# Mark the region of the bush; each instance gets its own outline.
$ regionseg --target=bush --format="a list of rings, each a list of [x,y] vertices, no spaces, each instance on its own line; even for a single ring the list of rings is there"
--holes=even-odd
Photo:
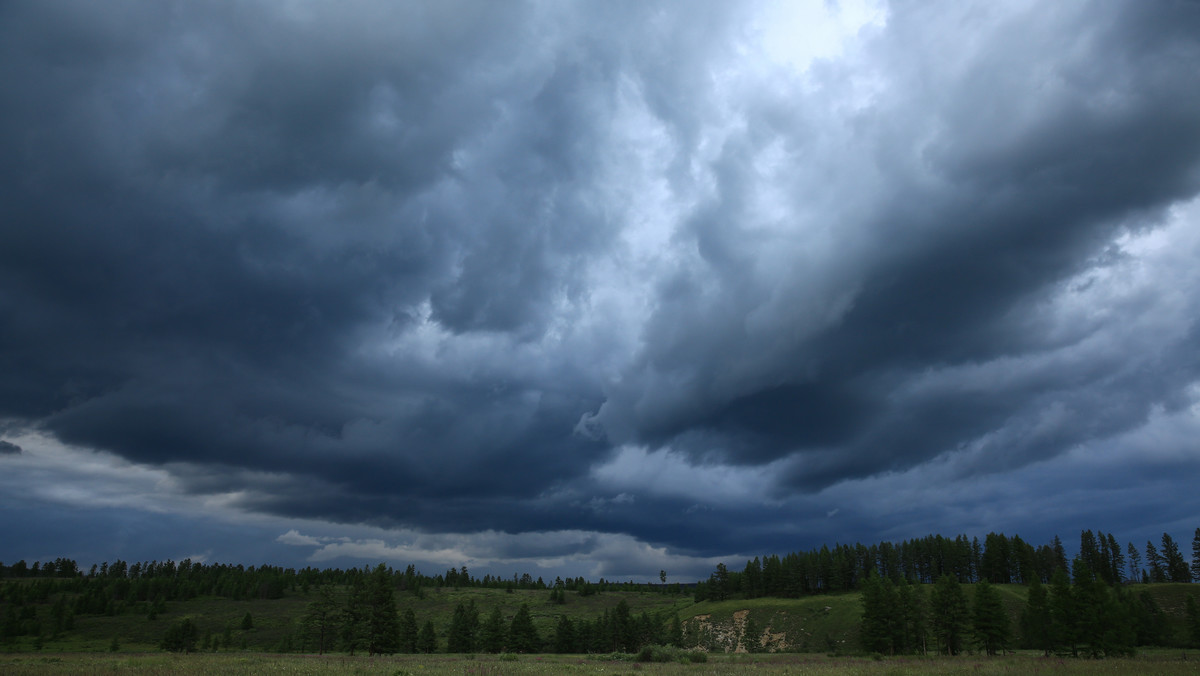
[[[707,662],[707,652],[686,650],[671,646],[649,645],[644,647],[635,655],[638,662],[649,662],[662,663],[677,662],[685,664],[692,663],[702,663]]]
[[[161,646],[164,650],[189,653],[195,651],[198,637],[197,627],[190,618],[186,618],[169,627],[162,640]]]

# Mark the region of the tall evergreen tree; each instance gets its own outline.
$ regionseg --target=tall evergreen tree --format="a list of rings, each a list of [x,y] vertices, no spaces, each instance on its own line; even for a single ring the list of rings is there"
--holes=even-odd
[[[860,634],[862,646],[867,650],[884,654],[895,654],[896,648],[894,638],[898,632],[899,619],[898,614],[900,610],[898,598],[890,579],[881,579],[876,572],[872,571],[864,582],[861,596],[863,608]]]
[[[479,622],[478,612],[472,599],[467,605],[460,603],[456,606],[447,637],[447,653],[469,653],[475,650]]]
[[[366,638],[369,655],[396,653],[399,649],[399,618],[394,596],[394,590],[391,573],[385,565],[381,562],[372,573],[369,581],[368,606],[366,617]]]
[[[1068,560],[1066,554],[1064,545],[1058,535],[1055,535],[1052,541],[1052,547],[1054,555],[1054,564],[1056,569],[1061,569],[1066,572],[1069,572]],[[1053,570],[1050,574],[1053,575]]]
[[[1167,577],[1166,562],[1152,542],[1148,540],[1146,544],[1146,564],[1149,569],[1149,578],[1151,582],[1158,583],[1167,582]]]
[[[675,647],[683,647],[683,628],[678,614],[674,614],[672,619],[668,633],[668,644]]]
[[[1050,642],[1055,650],[1067,649],[1073,656],[1077,656],[1077,633],[1076,625],[1078,618],[1076,599],[1065,568],[1057,568],[1051,578],[1049,599],[1050,613]]]
[[[515,614],[509,627],[508,644],[510,650],[520,653],[531,653],[539,651],[541,642],[535,627],[527,604],[523,603]]]
[[[900,642],[897,648],[899,652],[910,653],[918,652],[925,654],[925,648],[927,617],[927,609],[922,587],[905,581],[897,587],[897,593],[900,610]]]
[[[1191,567],[1192,579],[1200,583],[1200,528],[1196,528],[1192,544],[1192,554]]]
[[[317,589],[316,599],[309,603],[303,621],[306,633],[314,642],[319,654],[323,654],[334,639],[340,618],[332,588],[328,585],[323,585]]]
[[[417,652],[418,638],[419,631],[414,611],[410,608],[406,608],[400,617],[399,628],[399,652],[410,654]]]
[[[1098,579],[1087,570],[1087,564],[1077,558],[1074,565],[1078,572],[1074,592],[1076,617],[1075,624],[1078,646],[1090,657],[1103,657],[1125,654],[1131,651],[1136,638],[1128,608],[1111,588]]]
[[[1162,557],[1165,565],[1167,581],[1186,583],[1191,582],[1191,578],[1189,566],[1182,556],[1179,547],[1168,533],[1164,532],[1161,539],[1162,547]]]
[[[1131,541],[1127,546],[1127,554],[1130,573],[1129,581],[1133,582],[1137,582],[1141,580],[1142,574],[1140,554],[1138,550]]]
[[[1003,608],[999,594],[985,579],[975,585],[972,619],[972,627],[979,646],[990,656],[996,655],[998,651],[1007,647],[1010,629],[1008,617]]]
[[[574,623],[565,615],[561,615],[555,630],[554,645],[554,652],[562,654],[567,653],[579,652],[576,647],[576,635]]]
[[[1124,568],[1125,564],[1123,551],[1119,543],[1110,532],[1107,536],[1111,558],[1110,563],[1110,584],[1121,584],[1124,580]]]
[[[1029,584],[1026,606],[1022,612],[1020,622],[1022,641],[1022,645],[1027,648],[1042,650],[1044,655],[1048,656],[1054,647],[1051,630],[1051,614],[1048,594],[1039,579],[1035,577]]]
[[[417,647],[419,652],[424,653],[434,653],[438,651],[438,640],[436,631],[431,620],[427,620],[420,630],[417,640]]]
[[[967,599],[957,578],[950,575],[943,575],[938,580],[932,592],[930,601],[931,623],[941,651],[949,655],[956,655],[961,652],[964,639],[969,629],[969,612]]]
[[[344,647],[352,656],[357,649],[363,646],[367,638],[367,621],[370,598],[367,587],[361,576],[356,576],[351,584],[351,588],[342,611],[341,638]]]
[[[498,606],[493,606],[491,613],[481,626],[479,634],[479,650],[490,653],[500,653],[505,647],[507,633],[504,619]]]

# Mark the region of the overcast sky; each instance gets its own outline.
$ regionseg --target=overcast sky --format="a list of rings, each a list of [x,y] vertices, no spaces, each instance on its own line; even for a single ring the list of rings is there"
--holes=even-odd
[[[331,566],[413,563],[429,574],[465,564],[475,573],[698,579],[716,564],[837,543],[1004,531],[1040,545],[1057,533],[1072,547],[1085,527],[1141,543],[1166,531],[1189,542],[1200,512],[1200,4],[1183,0],[1079,1],[494,2],[16,1],[0,3],[0,560],[177,560]]]

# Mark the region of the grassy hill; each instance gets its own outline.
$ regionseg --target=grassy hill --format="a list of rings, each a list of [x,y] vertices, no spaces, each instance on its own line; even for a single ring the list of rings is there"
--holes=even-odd
[[[57,636],[42,636],[43,649],[58,651],[105,651],[116,636],[121,650],[140,651],[156,650],[168,626],[188,617],[196,624],[203,645],[206,637],[218,640],[223,649],[243,649],[263,651],[299,650],[304,648],[301,623],[310,602],[316,599],[315,591],[305,593],[298,591],[287,591],[280,599],[236,600],[208,597],[166,603],[166,609],[151,619],[147,613],[129,612],[113,615],[77,615],[72,628]],[[677,611],[682,618],[686,609],[694,605],[690,596],[642,592],[611,591],[587,595],[568,593],[564,604],[551,604],[548,591],[445,587],[425,590],[420,597],[404,592],[396,594],[397,607],[402,611],[412,607],[419,626],[431,620],[439,633],[442,646],[456,606],[474,601],[482,620],[497,606],[508,622],[523,603],[528,605],[536,628],[543,638],[551,637],[559,617],[593,620],[625,600],[633,615],[664,613],[667,618]],[[0,650],[21,651],[34,649],[36,638],[31,636],[19,636],[0,643]],[[36,606],[37,617],[47,625],[54,597]],[[243,630],[241,624],[248,613],[251,618],[251,628]],[[0,618],[7,609],[0,602]]]
[[[412,608],[420,625],[432,620],[440,636],[442,649],[455,606],[473,601],[483,620],[496,606],[509,622],[521,604],[528,604],[541,638],[549,640],[560,615],[592,621],[624,600],[635,617],[644,612],[668,619],[677,614],[684,626],[686,644],[702,646],[713,652],[805,652],[848,654],[861,652],[859,633],[862,608],[859,592],[790,599],[761,599],[694,602],[690,596],[651,592],[609,591],[586,596],[568,592],[565,605],[551,603],[548,591],[445,587],[425,590],[420,597],[404,591],[395,595],[399,609]],[[304,644],[301,623],[309,603],[317,597],[315,591],[305,592],[290,589],[279,599],[247,600],[207,597],[169,603],[152,620],[146,612],[130,612],[114,615],[77,615],[73,627],[57,636],[42,635],[42,650],[68,652],[101,652],[110,649],[115,636],[122,651],[155,651],[168,627],[185,618],[191,618],[199,630],[202,646],[217,642],[222,650],[286,651],[313,649]],[[1148,592],[1167,616],[1171,631],[1183,639],[1186,595],[1200,593],[1200,585],[1158,584],[1132,586],[1133,593]],[[1000,594],[1015,633],[1028,590],[1023,585],[993,585]],[[27,651],[36,648],[36,637],[19,635],[0,642],[0,651]],[[47,625],[55,597],[35,606],[38,619]],[[243,630],[243,619],[249,613],[252,627]],[[969,599],[973,594],[972,585],[964,585]],[[8,610],[0,603],[0,617]],[[745,636],[748,626],[755,635]]]

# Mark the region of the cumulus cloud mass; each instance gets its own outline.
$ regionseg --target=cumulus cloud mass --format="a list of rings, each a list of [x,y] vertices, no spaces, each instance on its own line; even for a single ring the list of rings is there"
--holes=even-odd
[[[715,561],[845,542],[1008,530],[1035,542],[1095,526],[1133,537],[1192,526],[1200,505],[1188,482],[1200,468],[1200,6],[1190,2],[575,2],[50,2],[0,4],[0,368],[0,504],[8,515],[3,558],[164,558],[202,550],[209,559],[352,563],[374,560],[492,569],[656,579],[659,569],[704,576]]]

